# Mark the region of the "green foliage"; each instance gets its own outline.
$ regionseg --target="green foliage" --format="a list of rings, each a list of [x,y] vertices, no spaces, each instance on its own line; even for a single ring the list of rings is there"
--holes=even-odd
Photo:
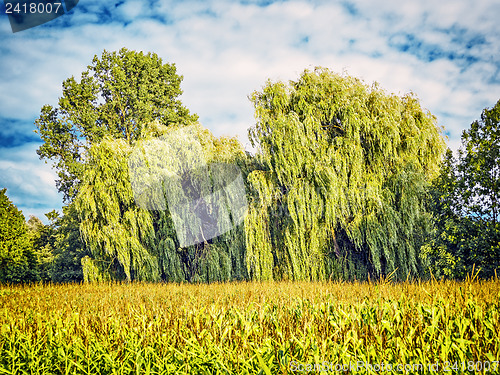
[[[55,237],[54,242],[53,261],[51,271],[51,280],[54,282],[79,282],[83,280],[82,258],[90,254],[80,234],[80,223],[73,203],[63,207],[63,213],[62,217],[56,216],[49,217],[52,213],[47,215],[52,222],[54,229],[53,236]]]
[[[113,176],[108,172],[123,171],[124,165],[114,164],[112,160],[92,175],[88,165],[94,163],[102,155],[108,156],[119,149],[125,151],[140,138],[155,131],[143,126],[154,123],[164,126],[191,123],[197,119],[197,115],[191,115],[178,99],[182,92],[180,88],[182,77],[177,74],[175,65],[165,63],[155,54],[132,51],[123,48],[117,52],[104,51],[101,57],[95,56],[91,64],[82,74],[79,83],[73,76],[63,82],[63,93],[57,107],[44,106],[36,123],[40,135],[44,143],[37,152],[41,158],[53,160],[59,176],[57,186],[69,204],[62,218],[57,220],[57,229],[54,233],[54,258],[51,279],[59,281],[76,281],[84,278],[80,260],[90,253],[80,235],[80,220],[72,203],[78,195],[82,181],[87,180],[85,191],[92,190],[87,181],[96,179],[99,172],[114,183],[113,178],[126,176]],[[117,278],[157,279],[158,275],[156,256],[151,248],[145,249],[142,240],[148,246],[155,235],[151,221],[146,214],[130,208],[130,201],[118,201],[126,196],[122,191],[114,195],[95,192],[94,196],[104,200],[91,203],[101,205],[103,210],[82,208],[86,211],[85,222],[81,224],[87,241],[92,237],[94,241],[92,247],[97,258],[92,264],[103,272],[110,272]],[[123,220],[110,216],[104,219],[102,215],[110,215],[117,205],[128,211]],[[105,233],[100,232],[96,225],[105,221]],[[125,181],[118,183],[123,190]],[[80,209],[84,204],[84,200],[80,199]],[[138,228],[146,231],[138,233]],[[91,233],[101,233],[93,237]],[[100,149],[95,146],[102,143]],[[120,162],[127,162],[123,157]]]
[[[49,105],[44,106],[36,123],[40,135],[44,143],[37,152],[41,158],[53,160],[59,176],[57,183],[59,191],[63,192],[66,200],[71,201],[78,193],[78,185],[82,178],[86,155],[92,145],[101,142],[106,136],[123,139],[129,144],[138,139],[144,130],[143,126],[155,120],[165,125],[173,123],[187,123],[197,119],[197,115],[191,115],[178,99],[182,92],[180,88],[182,77],[177,74],[175,64],[164,64],[156,54],[137,52],[123,48],[118,52],[103,52],[101,58],[95,57],[87,70],[83,72],[79,83],[72,76],[63,82],[63,94],[56,108]]]
[[[439,279],[444,277],[448,278],[452,278],[460,275],[464,276],[465,272],[461,255],[462,249],[465,242],[465,223],[461,221],[461,217],[458,213],[463,202],[460,198],[458,191],[457,172],[456,174],[455,162],[452,151],[448,149],[442,162],[439,176],[433,182],[430,191],[429,209],[434,215],[434,233],[432,237],[421,249],[421,256],[424,263],[433,275],[435,277]]]
[[[500,174],[500,100],[493,108],[484,110],[479,121],[474,121],[468,130],[462,133],[462,146],[459,152],[458,160],[454,159],[449,149],[442,164],[440,175],[434,183],[431,191],[432,199],[431,207],[436,219],[436,230],[433,239],[424,247],[424,255],[427,259],[432,272],[438,276],[455,277],[462,277],[471,272],[473,267],[480,269],[479,275],[483,277],[491,277],[500,266],[500,226],[499,222]]]
[[[459,184],[464,203],[462,207],[462,215],[468,218],[468,233],[466,239],[470,250],[468,255],[467,264],[474,264],[481,267],[481,276],[486,277],[492,276],[495,270],[500,270],[500,134],[500,99],[492,109],[483,109],[481,120],[472,122],[469,130],[464,131],[462,138],[463,147],[460,151],[458,169],[460,177]]]
[[[94,145],[91,149],[80,191],[75,202],[77,210],[81,213],[81,229],[83,236],[93,255],[100,264],[94,265],[102,270],[112,269],[114,273],[121,274],[129,280],[134,278],[156,280],[159,274],[157,258],[147,250],[146,244],[152,243],[155,236],[152,219],[146,210],[141,210],[134,203],[128,172],[127,157],[130,152],[130,147],[124,139],[118,139],[114,140],[108,137],[98,144]]]
[[[83,280],[82,264],[81,259],[85,256],[89,254],[80,235],[80,231],[74,204],[63,207],[64,216],[61,216],[54,210],[46,214],[50,222],[47,226],[40,219],[32,215],[27,223],[27,233],[29,240],[36,262],[36,272],[40,281],[65,282],[77,282]]]
[[[35,281],[38,280],[36,253],[34,253],[23,214],[8,198],[6,194],[5,188],[0,191],[0,283],[15,283]]]
[[[261,153],[262,167],[248,176],[254,197],[246,223],[248,273],[258,279],[293,279],[366,278],[368,273],[378,275],[396,272],[401,277],[421,272],[417,253],[429,228],[429,216],[424,207],[426,188],[430,179],[436,174],[445,143],[433,116],[423,110],[414,95],[399,96],[387,94],[376,85],[369,87],[354,77],[336,75],[328,70],[319,68],[312,72],[306,70],[298,81],[288,84],[267,82],[262,91],[253,94],[257,123],[249,132],[251,140]]]
[[[93,258],[84,258],[83,271],[86,280],[103,279],[150,280],[209,282],[245,278],[243,230],[239,227],[214,239],[193,245],[181,247],[182,237],[188,235],[182,229],[175,228],[171,214],[167,207],[160,209],[147,209],[136,203],[137,198],[141,202],[141,197],[135,196],[132,188],[129,162],[134,151],[149,153],[152,158],[144,165],[135,165],[139,186],[157,186],[161,187],[144,198],[153,201],[165,200],[165,190],[172,181],[181,183],[185,187],[196,187],[206,183],[205,174],[208,170],[195,168],[199,156],[195,148],[185,147],[192,138],[187,136],[182,126],[166,126],[156,123],[150,125],[151,132],[146,134],[131,145],[124,140],[107,137],[91,147],[79,193],[75,200],[75,207],[79,213],[81,221],[80,229]],[[188,127],[198,141],[208,164],[217,163],[239,163],[244,167],[246,155],[238,142],[230,138],[215,138],[209,131],[198,125]],[[202,224],[186,204],[186,231],[196,229]],[[173,134],[184,139],[178,139],[169,146],[179,149],[166,149],[159,136]],[[168,173],[176,162],[175,170],[184,170],[183,180],[169,180]],[[171,195],[170,204],[174,198],[184,203],[184,191],[177,189],[179,196]],[[208,200],[210,195],[218,194],[209,186],[205,186],[204,197]],[[217,177],[210,172],[212,180]]]
[[[176,74],[175,65],[165,64],[154,54],[145,54],[124,49],[96,57],[77,83],[73,77],[65,81],[58,107],[45,106],[36,124],[44,143],[38,151],[40,157],[54,160],[59,173],[58,187],[70,204],[55,235],[53,270],[53,279],[128,280],[213,282],[238,279],[279,280],[360,279],[393,273],[402,278],[422,271],[421,257],[417,253],[429,235],[431,218],[425,205],[428,184],[436,174],[444,143],[434,117],[422,109],[415,95],[396,96],[349,76],[339,76],[325,69],[304,72],[298,80],[289,84],[268,82],[261,91],[253,94],[257,123],[250,131],[250,138],[259,151],[255,158],[246,155],[238,142],[230,138],[216,138],[199,125],[189,126],[197,120],[179,102],[181,77]],[[228,231],[237,214],[222,214],[225,208],[210,204],[222,198],[223,178],[215,172],[218,165],[236,165],[243,171],[250,208],[243,224]],[[199,212],[217,225],[220,236],[204,236],[208,229]],[[154,187],[152,193],[134,194],[134,185]],[[427,246],[423,258],[427,263],[434,255],[433,247]],[[165,149],[162,137],[179,137]],[[456,258],[440,254],[454,268]],[[227,207],[231,205],[232,193],[225,189]],[[140,162],[140,155],[150,155],[147,163]],[[191,246],[197,233],[204,239]],[[136,170],[137,180],[130,175],[131,167]],[[202,164],[198,147],[207,160]],[[189,127],[195,133],[186,135]],[[70,264],[67,275],[64,264]],[[83,269],[75,265],[82,261]]]
[[[462,209],[465,214],[484,223],[490,223],[494,226],[499,223],[500,215],[499,209],[500,193],[500,99],[493,108],[483,110],[480,121],[475,121],[471,124],[470,129],[464,131],[462,135],[463,148],[459,151],[459,172],[461,176],[460,187],[465,189],[463,196],[464,205]]]
[[[30,244],[36,257],[37,268],[39,279],[42,281],[51,281],[51,274],[54,257],[53,253],[54,249],[54,239],[53,235],[54,229],[52,225],[44,225],[42,221],[35,216],[31,215],[27,223],[28,231],[28,235],[30,239]]]

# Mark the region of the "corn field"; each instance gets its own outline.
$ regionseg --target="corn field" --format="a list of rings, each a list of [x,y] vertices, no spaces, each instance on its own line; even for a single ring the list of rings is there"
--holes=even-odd
[[[379,373],[431,374],[444,373],[500,373],[500,282],[496,279],[486,281],[469,278],[464,281],[392,282],[385,280],[374,282],[334,283],[292,282],[196,284],[111,283],[8,286],[0,286],[0,374],[265,374],[326,373],[374,374]]]

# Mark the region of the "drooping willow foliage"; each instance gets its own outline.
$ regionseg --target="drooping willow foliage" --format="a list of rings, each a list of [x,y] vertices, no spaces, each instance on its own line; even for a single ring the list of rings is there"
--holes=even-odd
[[[418,252],[430,225],[430,216],[425,209],[426,187],[436,173],[445,144],[434,117],[422,109],[417,98],[410,94],[401,97],[387,94],[376,85],[370,87],[354,77],[335,74],[325,68],[305,71],[298,80],[289,84],[267,82],[261,92],[255,92],[252,97],[255,108],[256,124],[249,132],[252,143],[259,150],[257,156],[261,161],[261,168],[250,173],[248,179],[252,197],[245,225],[247,267],[249,276],[256,279],[290,279],[363,278],[396,272],[399,277],[418,274],[420,267]]]
[[[235,205],[234,201],[246,202],[245,188],[231,190],[225,185],[228,181],[218,181],[228,176],[219,171],[224,167],[230,171],[242,171],[241,182],[246,177],[248,160],[240,144],[233,138],[215,138],[210,132],[199,125],[166,127],[154,122],[141,138],[131,145],[122,139],[107,138],[92,147],[89,154],[81,187],[75,202],[81,218],[81,232],[92,253],[92,257],[86,257],[82,262],[86,280],[124,279],[129,280],[151,280],[205,282],[247,279],[243,225],[239,225],[247,205]],[[209,229],[216,232],[209,236]],[[229,173],[234,180],[237,175]],[[201,233],[201,240],[195,235]],[[206,227],[211,222],[213,227]]]
[[[85,161],[85,171],[75,203],[81,219],[81,232],[93,255],[82,260],[86,280],[112,279],[205,282],[233,280],[283,280],[362,279],[396,272],[399,278],[422,272],[419,251],[430,229],[431,219],[425,207],[426,189],[437,172],[444,147],[444,140],[433,116],[422,109],[417,98],[411,94],[403,96],[389,95],[376,85],[370,87],[357,79],[318,68],[314,71],[305,71],[298,80],[289,84],[269,82],[252,96],[256,114],[256,124],[248,133],[258,153],[250,158],[234,138],[216,138],[199,124],[191,126],[150,124],[139,138],[133,142],[108,137],[91,147]]]

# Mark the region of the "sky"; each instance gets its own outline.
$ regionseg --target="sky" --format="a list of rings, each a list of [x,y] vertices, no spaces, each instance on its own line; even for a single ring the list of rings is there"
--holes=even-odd
[[[458,150],[461,135],[486,107],[491,108],[500,98],[500,5],[497,0],[409,1],[402,0],[316,1],[295,0],[283,1],[261,0],[155,1],[123,0],[117,1],[81,0],[70,12],[48,23],[13,34],[2,3],[0,19],[0,189],[7,188],[7,195],[26,217],[35,215],[47,222],[44,214],[54,209],[60,210],[63,203],[55,185],[56,174],[49,163],[39,160],[36,150],[41,144],[34,122],[45,104],[56,106],[62,91],[62,82],[73,75],[78,80],[95,55],[101,56],[103,50],[116,51],[123,47],[133,50],[156,53],[166,62],[176,64],[177,72],[183,76],[181,101],[190,111],[199,115],[200,122],[217,136],[226,135],[237,136],[246,149],[251,149],[246,130],[254,124],[253,108],[247,96],[263,86],[268,79],[285,81],[297,79],[303,70],[321,66],[338,73],[346,72],[371,84],[375,81],[388,92],[400,95],[414,91],[424,107],[437,117],[438,125],[444,127],[450,149]]]

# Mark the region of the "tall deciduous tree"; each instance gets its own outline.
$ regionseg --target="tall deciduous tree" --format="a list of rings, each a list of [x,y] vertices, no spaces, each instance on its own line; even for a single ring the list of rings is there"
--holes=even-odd
[[[500,185],[500,101],[492,108],[483,110],[480,120],[473,122],[468,130],[463,131],[462,142],[457,161],[449,150],[442,166],[440,175],[433,185],[432,194],[433,198],[432,205],[437,224],[435,237],[424,249],[424,253],[430,261],[431,270],[438,276],[457,277],[464,277],[467,273],[471,273],[474,266],[476,270],[481,269],[480,275],[484,277],[492,276],[500,266],[500,225],[499,221]]]
[[[88,167],[89,160],[92,160],[91,149],[105,140],[109,143],[118,140],[130,146],[148,132],[147,125],[154,122],[166,126],[173,124],[188,124],[196,120],[198,116],[190,114],[178,99],[182,92],[180,88],[182,76],[178,75],[174,64],[165,63],[156,54],[131,51],[124,48],[117,52],[104,51],[101,57],[95,56],[90,66],[83,72],[79,81],[72,77],[63,82],[63,92],[57,107],[47,105],[42,108],[40,117],[36,121],[38,132],[44,142],[37,152],[40,158],[52,160],[59,176],[57,186],[68,205],[64,211],[65,216],[58,221],[59,227],[55,233],[56,243],[53,276],[56,280],[64,281],[81,279],[84,275],[78,265],[82,256],[89,254],[80,237],[80,226],[73,202],[78,195],[81,184],[85,182],[84,174]]]
[[[326,69],[319,68],[314,71],[305,71],[297,81],[288,84],[268,82],[261,91],[252,94],[257,123],[250,131],[250,137],[262,160],[262,169],[249,174],[249,178],[255,197],[246,221],[247,255],[249,274],[258,279],[283,279],[366,278],[368,274],[375,276],[395,271],[401,277],[419,273],[421,269],[418,252],[428,229],[430,217],[424,206],[427,183],[436,175],[445,144],[434,116],[422,109],[417,98],[411,94],[401,97],[387,94],[376,85],[369,87],[354,77],[337,75]]]
[[[464,214],[484,223],[490,223],[495,227],[500,220],[500,102],[499,100],[492,109],[485,108],[481,115],[481,119],[472,123],[469,129],[464,131],[462,137],[462,148],[459,152],[459,165],[458,170],[461,177],[461,187],[466,189],[462,192],[464,204],[461,208]]]
[[[178,98],[181,93],[180,85],[182,77],[177,74],[175,65],[165,63],[155,54],[131,51],[124,48],[117,52],[104,51],[100,58],[95,56],[90,66],[82,74],[79,83],[73,76],[63,82],[63,93],[56,108],[46,104],[42,109],[40,116],[36,122],[39,134],[44,142],[37,152],[41,158],[53,160],[59,176],[57,183],[59,191],[63,192],[66,201],[70,201],[76,196],[83,172],[86,154],[92,145],[98,143],[106,136],[123,139],[130,144],[141,135],[144,126],[155,120],[165,125],[173,123],[188,123],[197,119],[197,115],[191,115]]]

